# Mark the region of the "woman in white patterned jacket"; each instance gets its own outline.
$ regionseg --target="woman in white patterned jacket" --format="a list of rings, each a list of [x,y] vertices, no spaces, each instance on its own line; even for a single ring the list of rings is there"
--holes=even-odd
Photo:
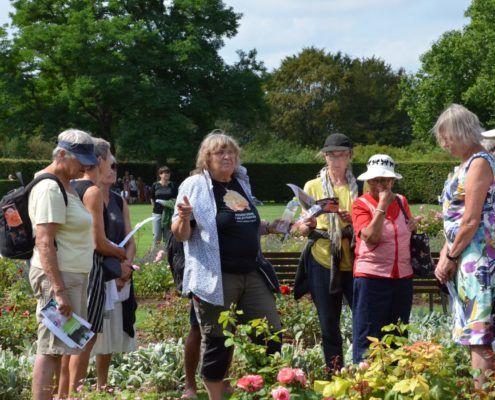
[[[278,291],[278,283],[274,274],[270,277],[263,265],[259,240],[260,234],[274,233],[274,225],[261,220],[254,202],[245,168],[241,167],[239,157],[240,150],[235,140],[221,131],[215,130],[204,139],[198,152],[196,167],[191,176],[181,184],[171,230],[178,241],[184,241],[185,265],[183,284],[183,294],[192,297],[195,311],[200,324],[203,351],[201,372],[210,400],[221,400],[225,389],[224,382],[233,350],[224,346],[225,338],[222,327],[218,322],[219,314],[234,304],[245,313],[241,316],[244,321],[266,317],[272,331],[279,331],[281,326],[275,303],[273,291]],[[269,342],[267,352],[272,353],[280,350],[280,343]]]

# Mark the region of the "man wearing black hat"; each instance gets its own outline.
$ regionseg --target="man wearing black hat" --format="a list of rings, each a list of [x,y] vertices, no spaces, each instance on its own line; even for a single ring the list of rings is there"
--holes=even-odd
[[[304,191],[317,200],[327,198],[338,198],[339,208],[338,213],[328,213],[309,220],[298,229],[304,236],[308,236],[308,243],[303,251],[296,281],[295,294],[296,300],[309,290],[317,310],[321,329],[325,361],[330,373],[342,367],[343,361],[342,339],[340,329],[340,317],[344,295],[348,304],[352,305],[353,278],[352,277],[353,257],[350,247],[352,228],[350,212],[353,200],[358,197],[358,185],[350,167],[352,152],[352,143],[346,135],[339,133],[333,133],[326,138],[321,152],[327,164],[321,170],[317,178],[309,181],[305,184]]]

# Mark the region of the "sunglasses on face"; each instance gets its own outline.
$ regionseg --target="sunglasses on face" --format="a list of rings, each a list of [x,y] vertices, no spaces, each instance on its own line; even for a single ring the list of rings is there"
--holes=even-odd
[[[110,166],[111,169],[115,171],[116,169],[117,171],[117,163],[112,163]]]

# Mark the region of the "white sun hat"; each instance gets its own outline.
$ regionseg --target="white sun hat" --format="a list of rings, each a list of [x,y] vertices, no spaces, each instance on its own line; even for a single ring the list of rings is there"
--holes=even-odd
[[[491,129],[493,130],[487,130],[489,131],[482,132],[482,136],[484,136],[486,138],[491,138],[491,139],[495,138],[495,129]]]
[[[381,177],[388,177],[398,179],[402,179],[401,175],[395,172],[395,163],[393,159],[389,156],[384,154],[378,154],[371,156],[367,163],[367,171],[359,176],[357,179],[362,181],[366,181],[374,178]]]

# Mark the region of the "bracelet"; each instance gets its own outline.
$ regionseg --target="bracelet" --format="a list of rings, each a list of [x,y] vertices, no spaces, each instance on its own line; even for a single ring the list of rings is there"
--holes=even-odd
[[[459,258],[459,256],[455,257],[451,256],[448,251],[446,254],[446,258],[450,261],[457,263],[457,262]]]
[[[378,212],[385,214],[386,213],[383,209],[377,208],[373,211]]]

